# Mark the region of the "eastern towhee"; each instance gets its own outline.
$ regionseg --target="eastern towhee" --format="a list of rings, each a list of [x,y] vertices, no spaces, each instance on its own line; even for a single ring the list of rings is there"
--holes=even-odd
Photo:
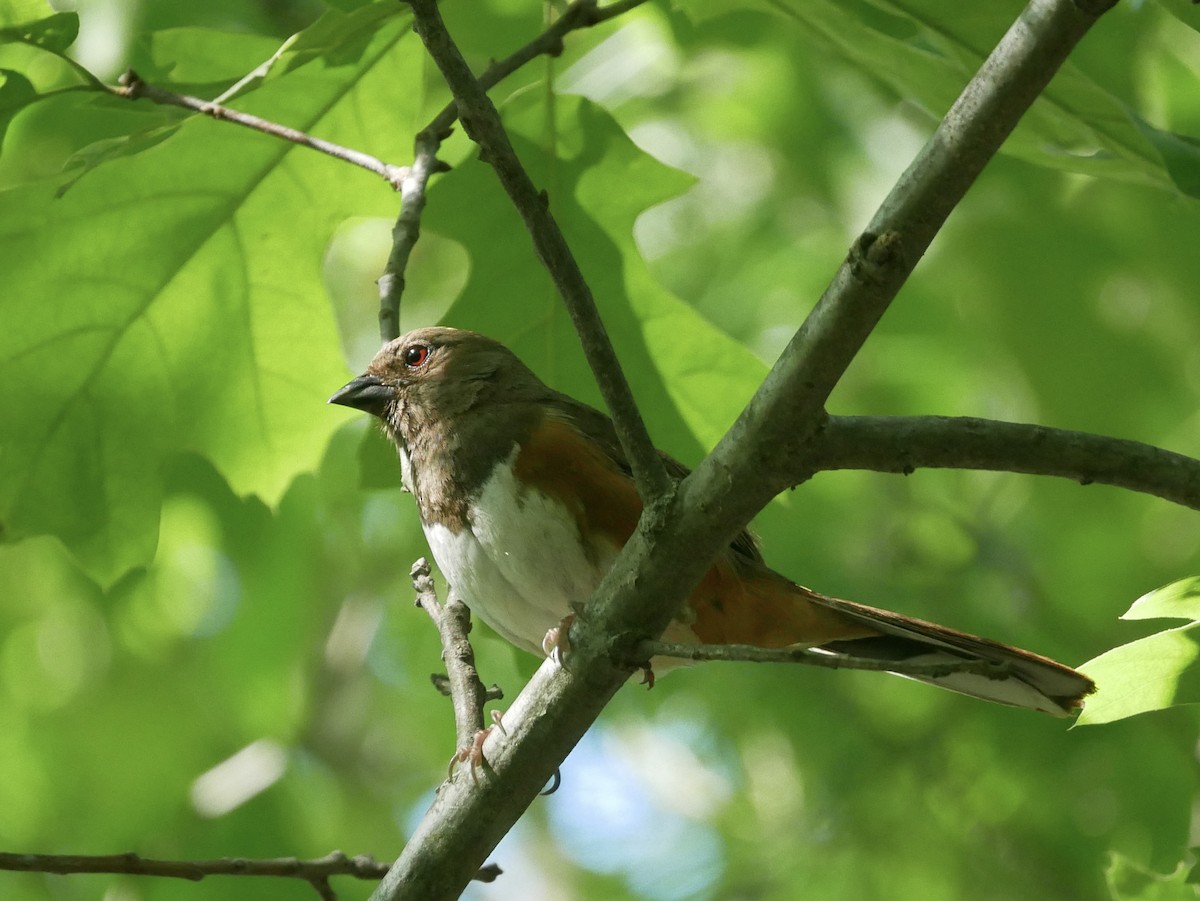
[[[448,328],[424,328],[395,339],[382,348],[364,373],[334,394],[330,401],[378,415],[399,452],[404,487],[416,498],[424,531],[439,568],[472,610],[501,635],[523,649],[542,655],[545,636],[589,597],[637,524],[643,506],[610,419],[602,413],[548,387],[503,345],[479,334]],[[962,672],[919,678],[931,684],[995,702],[1062,715],[1072,714],[1095,687],[1089,678],[1067,667],[1029,652],[902,615],[822,595],[791,582],[766,566],[751,534],[742,530],[713,564],[666,631],[664,640],[685,643],[748,644],[769,648],[801,646],[836,654],[894,662],[949,663],[980,660],[1003,664],[998,677]],[[664,464],[676,478],[688,474],[685,467],[663,454]]]

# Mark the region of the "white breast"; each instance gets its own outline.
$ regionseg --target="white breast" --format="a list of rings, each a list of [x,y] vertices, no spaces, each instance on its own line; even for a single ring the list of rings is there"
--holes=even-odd
[[[441,524],[425,525],[425,534],[440,569],[469,607],[494,630],[518,646],[540,655],[544,634],[589,597],[616,556],[617,547],[595,548],[591,557],[585,553],[576,520],[560,502],[517,481],[512,473],[516,449],[509,459],[497,465],[483,487],[477,502],[470,508],[468,527],[456,534]]]

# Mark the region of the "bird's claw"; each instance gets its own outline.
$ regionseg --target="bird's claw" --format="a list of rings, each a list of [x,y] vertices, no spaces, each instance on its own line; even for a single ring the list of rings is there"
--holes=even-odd
[[[487,738],[494,729],[499,729],[502,734],[507,734],[502,723],[502,715],[500,711],[494,710],[489,714],[493,724],[476,732],[471,741],[459,749],[450,760],[448,771],[448,778],[452,779],[456,768],[461,763],[469,763],[469,771],[473,783],[478,786],[478,778],[477,771],[480,766],[488,767],[489,765],[483,753],[483,747]]]
[[[547,631],[542,642],[543,653],[560,666],[565,666],[565,660],[570,651],[569,629],[575,618],[575,614],[571,613],[562,619],[558,624]]]
[[[652,689],[655,684],[655,674],[650,663],[641,664],[642,676],[640,684],[646,685],[648,690]]]

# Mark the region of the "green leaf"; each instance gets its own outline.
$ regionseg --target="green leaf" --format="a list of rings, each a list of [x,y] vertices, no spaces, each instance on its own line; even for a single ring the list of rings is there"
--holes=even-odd
[[[1110,650],[1080,667],[1098,684],[1097,692],[1087,699],[1078,723],[1084,725],[1111,722],[1141,713],[1200,702],[1200,662],[1197,658],[1200,637],[1200,592],[1200,577],[1192,577],[1171,583],[1139,598],[1121,618],[1128,621],[1166,618],[1192,620],[1189,625],[1160,632]]]
[[[1110,852],[1108,865],[1105,870],[1105,881],[1113,901],[1193,901],[1197,896],[1197,890],[1187,882],[1188,870],[1187,865],[1181,864],[1170,874],[1156,873],[1115,852]]]
[[[189,450],[209,457],[238,494],[256,494],[273,503],[296,474],[313,468],[334,429],[347,418],[323,404],[346,374],[321,278],[323,250],[336,224],[348,216],[392,214],[394,197],[378,180],[306,149],[226,124],[199,118],[190,120],[166,141],[96,170],[56,202],[52,183],[9,190],[0,203],[0,266],[6,277],[6,327],[0,334],[0,410],[7,436],[0,448],[0,522],[8,538],[49,532],[64,540],[94,577],[106,583],[150,559],[155,546],[163,467],[174,454]],[[392,96],[385,86],[420,83],[420,43],[395,21],[378,30],[358,64],[315,65],[275,81],[246,99],[251,112],[402,159],[421,92]],[[377,116],[394,123],[393,139],[365,138],[363,128]]]
[[[15,42],[26,43],[59,54],[64,53],[74,42],[78,35],[79,25],[78,14],[71,12],[63,12],[32,21],[24,22],[0,29],[0,43]]]
[[[126,135],[96,141],[77,151],[69,157],[64,167],[72,175],[71,179],[62,183],[55,194],[60,198],[88,173],[105,163],[121,158],[134,156],[157,145],[175,134],[182,122],[175,122]],[[167,111],[163,118],[182,119],[183,111]]]
[[[1200,625],[1194,624],[1158,633],[1112,649],[1082,665],[1079,669],[1093,679],[1098,687],[1096,693],[1087,699],[1077,723],[1083,725],[1106,723],[1151,711],[1200,702]]]
[[[2,147],[4,136],[14,116],[28,105],[38,99],[38,95],[32,84],[20,73],[7,69],[0,69],[0,129],[0,147]]]
[[[375,31],[387,21],[402,14],[407,15],[403,5],[385,0],[377,0],[354,7],[340,7],[327,10],[321,17],[292,40],[281,57],[281,63],[271,74],[282,74],[300,67],[315,59],[326,58],[332,63],[348,63],[357,58],[365,49]]]
[[[276,41],[262,36],[190,27],[159,30],[136,42],[132,50],[132,67],[145,82],[179,92],[208,98],[217,96],[234,81],[266,60],[276,49]],[[125,106],[140,113],[146,126],[119,136],[105,136],[78,149],[67,160],[63,168],[73,176],[59,188],[59,197],[94,169],[113,160],[137,155],[155,146],[175,133],[182,122],[198,115],[182,108],[152,103],[148,100],[124,101],[102,96],[98,102]]]
[[[270,58],[279,48],[278,40],[263,35],[192,26],[157,30],[140,37],[132,45],[130,65],[145,82],[189,93],[200,93],[208,99]],[[211,91],[203,87],[220,85]]]
[[[1131,112],[1130,117],[1158,151],[1170,176],[1180,191],[1192,197],[1200,198],[1200,141],[1190,137],[1159,130]]]
[[[1172,583],[1150,592],[1138,599],[1121,618],[1128,620],[1138,620],[1162,618],[1200,620],[1200,577],[1190,577]]]

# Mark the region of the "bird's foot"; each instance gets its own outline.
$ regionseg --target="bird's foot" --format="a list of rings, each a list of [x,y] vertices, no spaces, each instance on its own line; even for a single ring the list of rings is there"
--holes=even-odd
[[[501,733],[505,733],[502,721],[502,715],[500,711],[493,710],[490,714],[493,724],[476,732],[472,740],[457,751],[450,761],[448,771],[448,778],[452,779],[457,765],[463,763],[469,763],[469,771],[473,783],[478,786],[478,778],[477,771],[479,767],[488,767],[489,765],[483,753],[483,746],[487,738],[494,729],[499,729]]]
[[[570,651],[569,629],[576,616],[572,613],[566,616],[555,626],[548,630],[542,641],[542,647],[544,654],[561,666],[565,665],[565,660]]]

